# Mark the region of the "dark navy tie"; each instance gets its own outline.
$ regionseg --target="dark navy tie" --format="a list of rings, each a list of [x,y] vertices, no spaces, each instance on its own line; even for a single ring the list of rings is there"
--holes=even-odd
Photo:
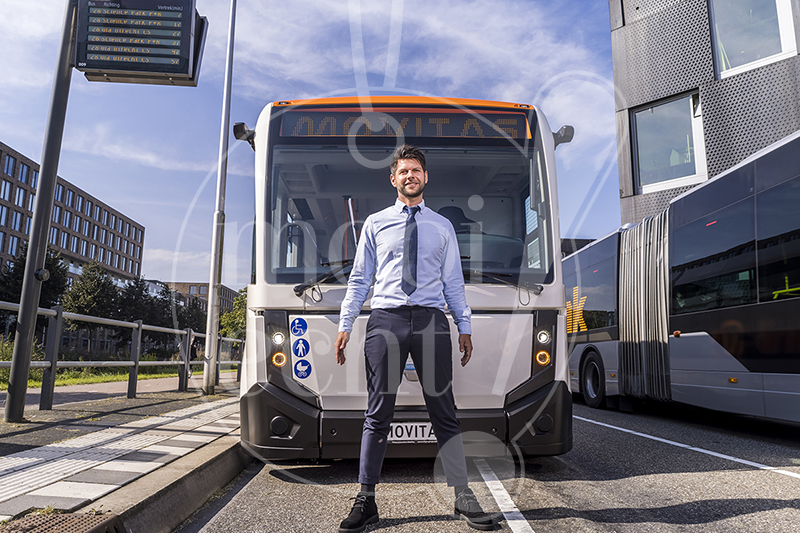
[[[415,290],[417,286],[417,266],[418,244],[418,231],[415,216],[420,209],[419,206],[410,207],[406,206],[403,210],[408,216],[405,229],[403,270],[401,286],[403,291],[406,295],[411,295]]]

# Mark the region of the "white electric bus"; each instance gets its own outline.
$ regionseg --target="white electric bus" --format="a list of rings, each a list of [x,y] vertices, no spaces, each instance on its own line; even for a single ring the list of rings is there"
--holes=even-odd
[[[253,131],[238,123],[235,136],[249,141],[255,150],[255,220],[252,283],[248,288],[247,337],[241,383],[242,445],[261,460],[358,458],[367,394],[363,350],[369,300],[354,324],[345,365],[336,365],[334,349],[340,307],[364,218],[394,203],[397,194],[389,181],[391,154],[404,141],[424,151],[430,180],[425,191],[426,205],[450,219],[456,231],[472,319],[474,353],[467,367],[455,366],[453,383],[456,405],[468,454],[481,455],[497,449],[497,442],[516,448],[521,455],[552,455],[567,452],[572,446],[571,401],[567,372],[564,289],[561,272],[554,147],[572,138],[571,126],[552,134],[543,113],[527,104],[415,97],[375,97],[273,102],[264,108]],[[400,387],[387,457],[435,457],[437,450],[417,376],[409,359]],[[458,333],[448,312],[454,340]],[[454,342],[454,361],[461,359]]]
[[[624,397],[677,402],[727,412],[800,422],[800,197],[800,131],[760,151],[729,170],[673,199],[666,211],[631,228],[620,229],[563,260],[563,268],[567,297],[567,325],[572,391],[581,394],[589,406],[615,405]]]

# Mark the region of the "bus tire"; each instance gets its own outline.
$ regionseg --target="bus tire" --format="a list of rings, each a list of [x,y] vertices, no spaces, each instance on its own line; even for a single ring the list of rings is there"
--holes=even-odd
[[[599,408],[603,405],[605,398],[605,377],[603,364],[599,355],[593,351],[589,351],[586,356],[581,367],[581,392],[585,402],[590,408]]]

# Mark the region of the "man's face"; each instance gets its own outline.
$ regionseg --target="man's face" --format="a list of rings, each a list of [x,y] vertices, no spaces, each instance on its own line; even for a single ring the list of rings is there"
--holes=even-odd
[[[413,159],[403,159],[399,160],[394,174],[390,176],[392,185],[398,190],[398,194],[408,198],[416,198],[422,195],[425,186],[428,180],[427,172],[423,170],[421,164],[417,161]]]

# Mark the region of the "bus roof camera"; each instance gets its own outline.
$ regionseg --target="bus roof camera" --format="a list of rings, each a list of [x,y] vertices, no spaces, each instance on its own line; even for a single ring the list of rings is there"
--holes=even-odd
[[[574,127],[570,125],[563,125],[558,131],[553,133],[554,137],[554,148],[561,144],[565,144],[571,142],[574,136]]]
[[[255,136],[255,131],[248,128],[246,124],[242,122],[238,122],[234,124],[233,129],[234,137],[238,140],[246,140],[250,145],[255,152],[255,146],[254,142]]]

